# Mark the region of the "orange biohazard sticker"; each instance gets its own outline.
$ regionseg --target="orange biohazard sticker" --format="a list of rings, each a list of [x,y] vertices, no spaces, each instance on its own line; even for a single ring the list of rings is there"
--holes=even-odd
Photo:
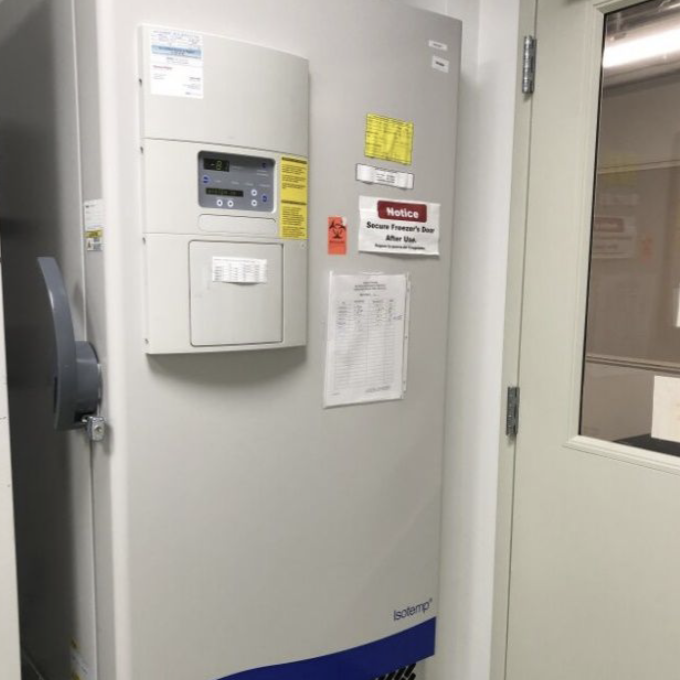
[[[328,216],[328,255],[346,255],[347,251],[347,221],[345,217],[337,216]]]

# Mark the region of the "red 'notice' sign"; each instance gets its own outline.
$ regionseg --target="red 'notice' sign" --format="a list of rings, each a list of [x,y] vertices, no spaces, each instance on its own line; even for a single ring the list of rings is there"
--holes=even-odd
[[[382,219],[388,219],[417,222],[427,222],[427,204],[400,202],[393,202],[378,200],[378,216]]]

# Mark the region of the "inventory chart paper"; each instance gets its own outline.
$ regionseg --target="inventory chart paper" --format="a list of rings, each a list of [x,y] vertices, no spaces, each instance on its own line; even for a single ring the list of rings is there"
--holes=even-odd
[[[405,385],[409,284],[408,275],[361,274],[349,275],[331,273],[330,284],[328,328],[324,397],[324,407],[400,399],[404,397]]]

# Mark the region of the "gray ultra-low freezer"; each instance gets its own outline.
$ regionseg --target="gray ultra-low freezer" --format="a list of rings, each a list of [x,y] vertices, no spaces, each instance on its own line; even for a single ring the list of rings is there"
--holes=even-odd
[[[0,6],[0,136],[0,214],[7,309],[11,426],[15,474],[22,636],[25,657],[49,680],[369,680],[421,662],[435,653],[456,112],[461,27],[457,21],[387,0],[198,0],[194,2],[87,0],[5,0]],[[408,277],[409,296],[404,348],[405,392],[397,399],[324,408],[331,274]],[[439,256],[360,252],[360,197],[439,206]],[[53,312],[74,328],[73,339],[90,343],[98,364],[93,392],[64,359],[58,377],[60,431],[53,428]],[[346,255],[329,252],[329,217],[346,217]],[[382,124],[383,158],[368,147],[367,124]],[[389,135],[405,134],[413,157],[398,156]],[[51,305],[37,258],[54,274]],[[409,675],[426,676],[427,666],[419,664]],[[64,297],[58,298],[59,272],[64,276]],[[59,351],[72,347],[65,333]],[[70,303],[70,320],[59,300]]]

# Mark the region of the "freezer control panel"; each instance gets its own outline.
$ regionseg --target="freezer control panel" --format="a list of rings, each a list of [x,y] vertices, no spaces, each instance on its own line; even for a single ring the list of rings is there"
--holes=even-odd
[[[272,212],[275,201],[274,189],[275,185],[275,161],[270,158],[255,156],[201,151],[198,157],[198,185],[199,203],[201,207],[230,211],[241,211]]]
[[[141,59],[140,63],[141,191],[143,198],[143,235],[145,295],[144,350],[151,355],[188,354],[300,347],[307,343],[309,166],[309,62],[302,57],[212,34],[191,34],[207,58],[195,69],[182,70],[173,59],[158,65],[173,48],[168,47],[183,31],[145,25],[140,28]],[[168,90],[170,79],[177,89],[180,75],[193,83],[204,78],[207,85],[202,97],[195,96],[196,90]],[[157,88],[162,79],[166,90]],[[178,42],[177,53],[185,49]]]

